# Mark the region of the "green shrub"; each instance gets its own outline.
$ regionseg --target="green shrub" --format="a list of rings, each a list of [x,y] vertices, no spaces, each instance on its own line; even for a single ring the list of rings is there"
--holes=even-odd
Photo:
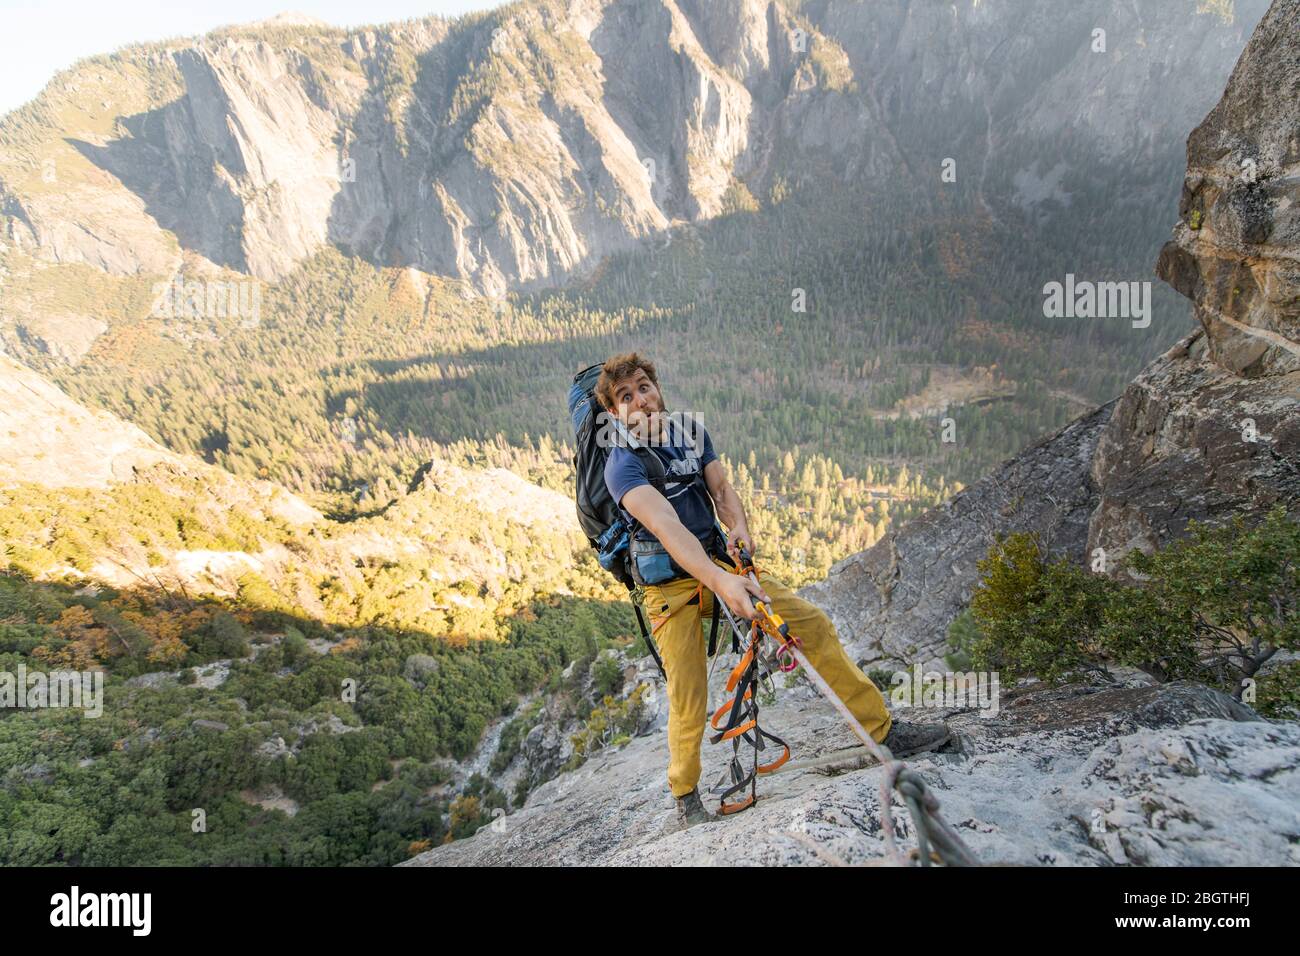
[[[1020,533],[998,541],[979,565],[982,577],[970,607],[979,633],[972,656],[977,666],[1015,677],[1032,674],[1049,681],[1112,663],[1139,668],[1160,682],[1192,678],[1241,697],[1257,673],[1279,651],[1300,647],[1300,526],[1279,506],[1254,525],[1239,516],[1223,526],[1189,523],[1188,536],[1154,553],[1131,552],[1119,563],[1119,579],[1093,574],[1064,560],[1048,562],[1035,538]],[[1289,664],[1263,680],[1268,707],[1280,713],[1300,700]]]
[[[620,665],[617,656],[607,653],[601,655],[590,669],[593,683],[593,693],[601,698],[617,694],[622,690],[624,683],[623,669]]]
[[[644,711],[644,694],[649,688],[649,684],[640,684],[622,701],[609,696],[603,699],[600,706],[592,710],[583,728],[570,736],[574,749],[574,755],[566,769],[577,769],[589,756],[623,736],[630,736],[636,731]]]
[[[950,649],[943,659],[950,669],[957,672],[965,672],[971,670],[973,666],[971,654],[980,637],[980,632],[971,609],[967,608],[950,623],[947,633],[947,642]]]
[[[304,635],[297,628],[289,627],[285,629],[281,645],[282,659],[285,666],[293,667],[312,658],[313,654]]]
[[[225,611],[217,611],[211,618],[196,634],[193,639],[193,650],[204,658],[240,658],[249,655],[249,645],[244,628],[234,616]]]
[[[1188,537],[1154,554],[1133,553],[1126,565],[1148,580],[1139,606],[1107,628],[1106,641],[1111,651],[1163,680],[1183,677],[1213,681],[1241,696],[1244,680],[1251,678],[1280,650],[1300,648],[1300,527],[1280,505],[1252,527],[1240,515],[1220,527],[1191,523]],[[1196,654],[1169,650],[1172,634],[1192,643]]]
[[[1049,563],[1037,538],[1022,532],[995,542],[986,558],[977,563],[983,578],[972,599],[971,610],[980,634],[973,645],[971,656],[978,669],[998,671],[1007,682],[1031,674],[1053,683],[1079,671],[1097,668],[1100,663],[1096,636],[1107,600],[1116,585],[1110,579],[1093,575],[1063,559]]]
[[[1259,677],[1257,694],[1254,701],[1247,699],[1261,715],[1275,719],[1300,719],[1300,660],[1286,662],[1270,672]]]

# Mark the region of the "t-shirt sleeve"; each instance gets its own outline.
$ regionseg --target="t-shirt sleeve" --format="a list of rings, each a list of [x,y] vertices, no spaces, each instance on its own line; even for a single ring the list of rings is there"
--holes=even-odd
[[[701,424],[698,428],[699,432],[703,436],[700,451],[701,458],[700,463],[701,470],[711,462],[718,459],[710,436],[707,430]]]
[[[614,447],[607,458],[604,475],[608,491],[615,502],[621,507],[622,498],[627,492],[636,487],[649,484],[644,464],[636,453],[624,447]]]

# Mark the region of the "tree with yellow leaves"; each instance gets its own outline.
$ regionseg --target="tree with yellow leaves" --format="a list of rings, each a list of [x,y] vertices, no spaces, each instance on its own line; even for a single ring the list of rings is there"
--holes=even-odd
[[[106,660],[111,654],[108,629],[99,625],[89,610],[81,605],[73,605],[63,609],[59,617],[51,626],[51,636],[64,643],[57,646],[43,644],[33,649],[33,655],[45,661],[53,667],[62,667],[80,670],[91,669]]]

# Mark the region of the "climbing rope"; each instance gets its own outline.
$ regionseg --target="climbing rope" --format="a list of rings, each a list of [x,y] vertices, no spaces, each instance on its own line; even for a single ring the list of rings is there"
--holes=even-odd
[[[799,641],[779,615],[767,603],[752,597],[757,614],[750,624],[748,635],[722,600],[714,596],[728,622],[746,650],[729,677],[726,690],[734,695],[713,714],[711,724],[718,732],[711,742],[733,741],[733,757],[728,768],[732,784],[721,792],[721,813],[732,814],[753,805],[757,799],[757,776],[774,771],[789,761],[790,748],[783,740],[759,728],[756,694],[763,676],[771,677],[763,668],[763,640],[775,641],[776,651],[773,659],[783,673],[802,666],[806,676],[839,713],[883,768],[880,786],[881,827],[888,857],[898,865],[930,865],[935,859],[950,866],[973,866],[979,863],[955,831],[939,814],[939,802],[920,775],[895,758],[883,744],[876,742],[808,660]],[[918,849],[905,856],[899,851],[892,812],[894,790],[899,793],[911,817],[917,837]],[[731,570],[760,586],[758,570],[747,550],[741,548]],[[767,740],[784,748],[781,758],[761,766],[757,759]],[[747,772],[740,762],[739,749],[742,739],[754,749],[752,763]],[[750,794],[742,800],[728,803],[727,798],[749,786]],[[727,726],[720,728],[717,724],[726,716]]]

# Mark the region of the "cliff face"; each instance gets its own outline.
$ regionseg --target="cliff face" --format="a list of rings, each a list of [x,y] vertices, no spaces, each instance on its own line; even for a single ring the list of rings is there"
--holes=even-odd
[[[1241,704],[1199,685],[1133,686],[1004,689],[1000,712],[927,711],[923,719],[945,719],[957,734],[957,746],[909,761],[941,800],[941,813],[982,862],[1021,865],[1295,865],[1300,859],[1281,834],[1300,835],[1300,729],[1259,720]],[[650,732],[615,750],[600,751],[579,769],[564,773],[531,792],[524,808],[483,828],[476,836],[422,853],[402,866],[529,865],[872,865],[883,861],[877,769],[838,771],[807,765],[853,746],[854,739],[829,706],[805,688],[780,691],[776,705],[763,708],[763,723],[791,743],[797,761],[760,781],[758,804],[741,814],[676,832],[666,778],[666,734]],[[704,745],[702,790],[724,773],[729,749]],[[915,839],[905,810],[894,808],[895,825],[905,847]]]
[[[1100,547],[1110,562],[1132,548],[1151,550],[1183,534],[1190,520],[1215,521],[1237,514],[1257,514],[1279,503],[1300,514],[1300,65],[1300,3],[1278,0],[1264,17],[1244,51],[1221,100],[1188,139],[1188,168],[1174,236],[1158,257],[1157,273],[1192,301],[1201,328],[1146,368],[1118,399],[1023,453],[931,514],[892,532],[872,549],[837,564],[826,580],[803,592],[830,611],[861,661],[919,659],[938,666],[945,649],[947,626],[967,602],[979,576],[975,566],[998,532],[1037,531],[1055,554],[1090,563]]]
[[[815,85],[806,62],[797,83],[790,16],[779,7],[749,0],[710,4],[590,2],[525,4],[506,15],[449,22],[435,19],[364,31],[298,30],[290,36],[235,33],[133,58],[144,71],[164,75],[176,98],[118,119],[104,136],[74,138],[73,144],[102,174],[94,185],[134,211],[134,228],[78,243],[60,222],[92,221],[97,203],[82,216],[57,197],[17,185],[6,194],[11,233],[49,259],[87,262],[111,271],[154,271],[167,264],[166,239],[142,234],[141,211],[189,250],[216,264],[276,280],[327,242],[382,264],[399,264],[469,280],[485,290],[559,282],[594,256],[607,254],[678,221],[715,216],[735,175],[753,163],[743,155]],[[138,250],[128,255],[108,251],[120,244]]]
[[[223,31],[195,41],[137,48],[68,71],[29,106],[0,122],[0,213],[7,238],[48,262],[84,263],[115,274],[174,273],[184,257],[276,280],[328,243],[382,265],[405,265],[460,279],[490,293],[557,283],[674,224],[716,217],[739,182],[763,196],[775,181],[865,184],[932,201],[934,150],[961,157],[963,175],[978,175],[982,203],[1017,202],[1064,174],[1022,160],[1043,137],[1072,137],[1080,174],[1110,181],[1110,163],[1147,159],[1192,121],[1263,9],[1263,0],[1245,0],[1185,16],[1145,16],[1119,0],[1090,0],[1062,15],[1026,0],[955,6],[817,0],[791,8],[766,0],[541,0],[455,21],[431,19],[347,32],[322,26],[284,24]],[[1108,31],[1105,52],[1093,51],[1090,32],[1100,24]],[[1165,105],[1156,121],[1144,105],[1153,98]]]
[[[1188,519],[1211,519],[1238,512],[1258,512],[1280,502],[1295,510],[1300,504],[1300,181],[1300,71],[1297,67],[1300,6],[1278,2],[1262,21],[1240,59],[1222,99],[1188,139],[1188,167],[1173,238],[1161,252],[1157,273],[1191,301],[1202,331],[1149,367],[1122,396],[1093,463],[1092,475],[1101,490],[1101,503],[1091,522],[1089,546],[1111,549],[1149,548],[1182,531]]]
[[[1159,275],[1194,302],[1196,318],[1206,330],[1211,360],[1229,371],[1251,379],[1286,375],[1300,370],[1300,189],[1300,74],[1295,65],[1296,34],[1300,27],[1300,13],[1292,3],[1276,3],[1256,30],[1235,69],[1223,98],[1188,139],[1188,166],[1179,207],[1180,220],[1158,263]]]
[[[1087,554],[1103,547],[1109,559],[1133,548],[1150,550],[1182,535],[1189,521],[1220,521],[1237,514],[1258,515],[1278,503],[1300,513],[1300,377],[1293,373],[1246,380],[1213,360],[1214,336],[1198,331],[1147,368],[1120,397],[1092,461],[1090,477],[1100,497],[1088,524]]]

